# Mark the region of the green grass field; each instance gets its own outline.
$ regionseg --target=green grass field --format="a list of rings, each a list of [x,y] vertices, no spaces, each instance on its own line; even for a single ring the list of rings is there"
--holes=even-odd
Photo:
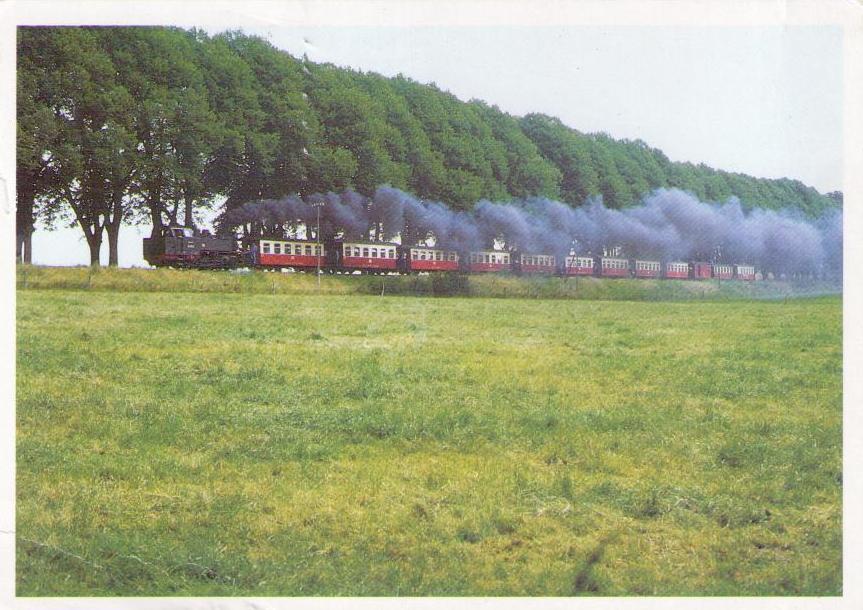
[[[645,302],[276,294],[135,292],[31,288],[17,294],[17,591],[20,596],[119,595],[834,595],[842,593],[841,298],[754,302]]]
[[[65,268],[22,265],[17,268],[17,288],[22,289],[64,289],[122,292],[128,291],[260,294],[283,295],[374,295],[445,296],[546,299],[668,301],[717,301],[767,299],[837,295],[842,288],[835,283],[813,280],[785,281],[697,281],[627,279],[571,278],[501,274],[472,275],[444,274],[370,276],[322,274],[320,288],[313,273],[239,272],[160,269]]]

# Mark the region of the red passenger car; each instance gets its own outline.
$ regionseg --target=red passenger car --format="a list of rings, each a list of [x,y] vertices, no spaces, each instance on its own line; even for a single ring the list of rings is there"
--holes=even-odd
[[[634,265],[635,278],[656,278],[660,277],[661,271],[661,263],[658,261],[635,260]]]
[[[406,255],[407,258],[406,263],[408,271],[414,272],[425,271],[458,271],[459,267],[459,257],[457,252],[433,248],[418,246],[408,248]]]
[[[271,240],[261,239],[252,247],[252,265],[261,267],[276,268],[315,269],[319,263],[322,267],[326,264],[325,251],[321,243],[305,240]]]
[[[604,277],[628,277],[630,274],[629,261],[626,259],[603,257],[600,260],[600,275]]]
[[[750,265],[736,265],[735,267],[737,279],[750,281],[756,279],[755,267]]]
[[[713,277],[717,278],[721,280],[724,279],[728,280],[733,279],[734,275],[734,269],[732,265],[722,264],[713,264]]]
[[[685,262],[668,262],[665,266],[665,277],[669,279],[689,279],[689,264]]]
[[[565,258],[564,275],[593,275],[595,267],[593,258],[585,256],[568,256]]]
[[[705,262],[693,262],[690,267],[691,271],[690,277],[693,279],[710,279],[712,276],[712,264]]]
[[[545,274],[553,274],[556,270],[556,260],[555,256],[546,254],[527,254],[521,253],[518,258],[518,263],[519,269],[522,273]]]
[[[398,267],[398,244],[379,242],[341,242],[336,245],[335,254],[336,258],[336,268],[348,271],[378,272],[385,271],[396,271]]]
[[[468,270],[471,272],[498,272],[511,270],[511,253],[497,250],[491,250],[487,251],[469,252]]]

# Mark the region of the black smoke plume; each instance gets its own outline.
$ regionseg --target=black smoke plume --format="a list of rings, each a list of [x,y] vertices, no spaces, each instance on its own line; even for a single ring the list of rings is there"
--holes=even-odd
[[[304,200],[296,196],[244,204],[225,213],[221,225],[227,228],[242,226],[254,234],[285,236],[304,228],[306,237],[314,236],[319,206],[322,238],[373,239],[379,241],[398,239],[404,244],[434,243],[441,247],[463,251],[500,247],[563,257],[572,252],[596,256],[613,249],[624,257],[668,261],[706,261],[756,265],[760,270],[777,274],[812,274],[842,277],[842,211],[834,208],[815,220],[789,210],[746,209],[739,200],[733,198],[723,203],[706,203],[678,189],[659,189],[644,198],[639,206],[618,210],[605,207],[598,197],[577,208],[543,197],[504,203],[481,200],[469,212],[453,210],[439,202],[422,200],[393,187],[380,186],[370,199],[352,191],[311,195]]]

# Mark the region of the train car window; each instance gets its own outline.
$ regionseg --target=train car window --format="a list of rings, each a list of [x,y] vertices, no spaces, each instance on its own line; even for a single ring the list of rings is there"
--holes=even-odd
[[[364,257],[368,257],[369,255],[369,250],[367,247],[363,247],[365,248],[362,248],[362,254]]]
[[[280,243],[276,243],[274,244],[274,248],[273,250],[274,254],[281,254],[281,245]]]
[[[262,251],[265,255],[270,253],[270,246],[269,242],[262,242]]]
[[[420,260],[426,260],[425,253],[424,251],[421,251],[420,256]]]
[[[375,258],[377,258],[378,254],[377,253],[377,248],[371,248],[370,251],[370,257]]]

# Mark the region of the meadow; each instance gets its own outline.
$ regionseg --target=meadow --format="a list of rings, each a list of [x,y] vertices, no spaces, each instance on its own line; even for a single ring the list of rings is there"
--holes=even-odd
[[[263,283],[263,290],[155,291],[138,281],[122,289],[85,290],[76,285],[38,285],[36,269],[17,292],[17,593],[24,596],[183,595],[358,595],[840,595],[842,590],[842,298],[663,302],[525,298],[436,298],[266,291],[271,278],[235,280]]]

